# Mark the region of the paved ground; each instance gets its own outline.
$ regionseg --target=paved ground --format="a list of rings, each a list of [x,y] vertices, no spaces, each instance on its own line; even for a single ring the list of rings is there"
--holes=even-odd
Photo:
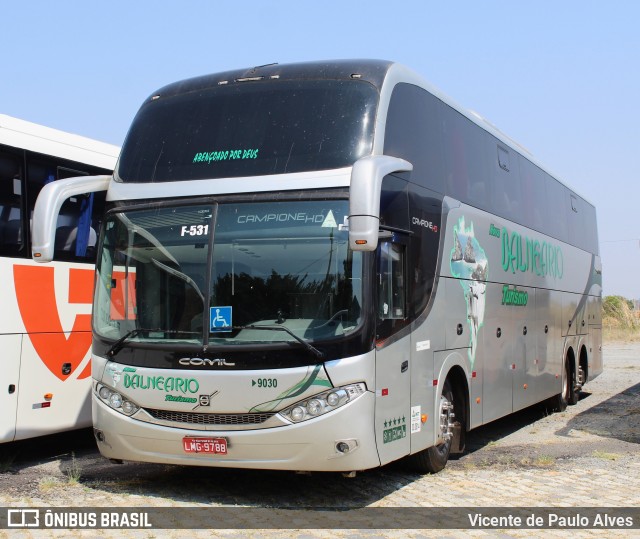
[[[114,465],[98,456],[89,431],[11,445],[0,458],[0,506],[26,507],[64,506],[79,507],[260,507],[381,507],[388,508],[429,507],[636,507],[640,506],[640,343],[605,345],[605,373],[588,385],[580,402],[563,413],[548,415],[538,409],[530,409],[474,431],[468,453],[450,462],[442,473],[422,476],[407,471],[398,464],[359,474],[351,480],[336,474],[297,475],[287,472],[222,470],[134,464]],[[506,529],[502,530],[213,530],[152,530],[124,531],[125,537],[304,537],[529,537],[533,536],[592,537],[640,537],[640,530],[581,530],[575,531]],[[113,530],[10,532],[0,531],[0,537],[107,537],[123,535]],[[264,521],[275,526],[289,513],[274,511]]]

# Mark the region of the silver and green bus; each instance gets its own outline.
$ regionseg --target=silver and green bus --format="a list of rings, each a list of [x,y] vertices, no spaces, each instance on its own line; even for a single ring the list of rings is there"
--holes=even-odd
[[[373,468],[404,457],[418,471],[438,472],[452,453],[463,452],[469,430],[540,402],[559,410],[577,402],[582,386],[601,372],[601,268],[594,206],[554,177],[529,154],[476,114],[466,111],[406,67],[386,61],[335,61],[265,66],[205,76],[171,84],[153,93],[143,104],[130,127],[113,177],[73,178],[44,187],[34,217],[34,258],[48,261],[60,201],[74,194],[107,190],[106,210],[100,235],[93,309],[92,391],[95,434],[101,453],[110,459],[220,467],[349,472]]]

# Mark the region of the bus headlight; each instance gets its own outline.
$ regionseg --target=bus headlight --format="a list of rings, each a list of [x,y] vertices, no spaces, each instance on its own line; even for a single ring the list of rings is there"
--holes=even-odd
[[[299,421],[303,420],[306,414],[304,408],[300,406],[297,406],[291,410],[290,413],[290,418],[294,421]]]
[[[366,385],[363,383],[357,383],[346,386],[334,388],[297,403],[281,411],[280,414],[292,422],[296,423],[319,416],[332,411],[342,406],[355,399],[366,392]]]
[[[113,392],[110,396],[108,401],[110,406],[115,409],[121,408],[123,401],[123,400],[122,396],[118,393]]]
[[[96,384],[96,393],[100,399],[113,409],[125,415],[130,416],[134,414],[139,410],[139,406],[126,398],[116,391],[102,384]]]
[[[125,400],[122,405],[121,410],[123,414],[128,415],[132,415],[138,411],[139,407],[135,404],[130,401]]]

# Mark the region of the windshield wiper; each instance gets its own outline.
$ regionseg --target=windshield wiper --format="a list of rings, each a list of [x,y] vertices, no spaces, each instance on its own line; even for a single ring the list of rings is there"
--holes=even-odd
[[[176,330],[164,330],[160,328],[136,328],[129,331],[111,345],[111,347],[107,350],[106,354],[109,358],[113,358],[124,346],[128,340],[136,336],[141,333],[146,332],[150,333],[153,332],[160,332],[166,334],[192,334],[201,335],[201,332]]]
[[[170,274],[175,276],[190,285],[196,292],[204,303],[205,299],[203,294],[199,288],[196,282],[190,277],[184,273],[165,264],[159,261],[154,258],[151,258],[151,262],[157,267]]]
[[[314,355],[319,359],[323,359],[325,355],[324,353],[316,348],[308,342],[298,336],[285,326],[278,326],[256,325],[247,325],[245,326],[233,326],[232,330],[233,329],[239,330],[248,329],[253,329],[275,331],[284,331],[287,333]]]

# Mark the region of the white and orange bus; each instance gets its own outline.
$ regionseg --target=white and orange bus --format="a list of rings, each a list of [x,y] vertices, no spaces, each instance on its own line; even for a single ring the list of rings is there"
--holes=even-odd
[[[104,210],[104,196],[100,194],[70,198],[64,202],[56,229],[55,264],[45,267],[31,261],[31,219],[37,195],[45,184],[67,177],[110,173],[114,168],[119,151],[118,147],[0,114],[0,281],[0,363],[0,443],[89,426],[91,422],[90,387],[91,308],[95,257],[96,235]]]

